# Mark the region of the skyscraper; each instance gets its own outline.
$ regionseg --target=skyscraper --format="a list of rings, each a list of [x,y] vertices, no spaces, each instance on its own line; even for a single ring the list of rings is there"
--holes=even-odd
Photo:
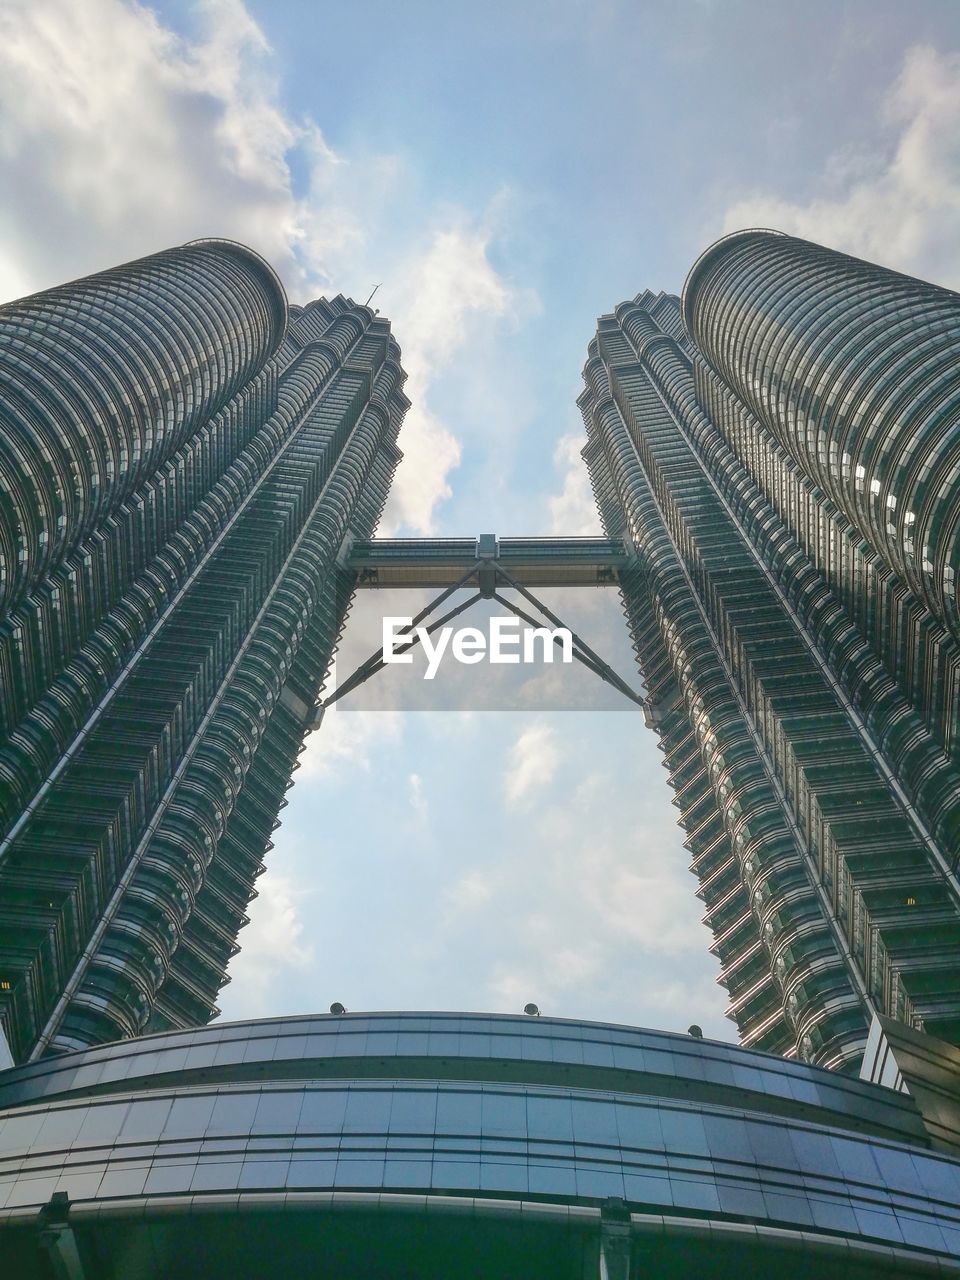
[[[955,597],[960,549],[960,297],[948,291],[775,232],[747,231],[723,239],[700,256],[679,298],[646,292],[601,318],[589,355],[580,403],[589,435],[584,452],[606,533],[626,538],[637,554],[620,576],[624,604],[722,969],[743,1043],[845,1070],[857,1067],[872,1013],[881,1012],[956,1044],[960,1041],[960,916],[956,865],[960,846],[960,622]]]
[[[897,1276],[957,1273],[960,1116],[957,1049],[918,1030],[960,1041],[956,863],[958,803],[955,572],[960,551],[956,296],[788,238],[753,231],[721,242],[699,260],[680,299],[646,293],[601,320],[586,371],[587,458],[608,538],[372,540],[396,463],[404,378],[387,322],[342,297],[290,309],[271,269],[243,246],[205,240],[0,308],[0,554],[3,568],[0,901],[0,1013],[20,1066],[0,1073],[0,1269],[40,1277],[287,1274],[322,1257],[345,1274],[498,1275],[618,1278],[642,1274]],[[481,599],[553,585],[619,585],[650,698],[645,703],[577,636],[581,661],[641,704],[660,735],[745,1048],[685,1035],[529,1016],[346,1012],[207,1026],[274,826],[355,587],[442,587],[429,612],[470,580]]]
[[[960,559],[960,466],[957,295],[773,232],[744,232],[717,243],[694,266],[681,299],[645,293],[603,318],[585,371],[586,458],[608,539],[370,541],[397,462],[404,378],[387,321],[341,297],[290,309],[273,271],[245,247],[206,239],[0,308],[0,681],[0,1019],[16,1059],[209,1021],[355,585],[432,585],[449,591],[471,573],[513,586],[618,581],[731,1001],[745,1045],[855,1071],[875,1012],[960,1043],[957,853],[960,848],[960,624],[954,591]]]
[[[255,253],[227,241],[205,239],[0,307],[0,681],[0,1022],[16,1059],[209,1020],[236,941],[347,606],[352,580],[341,559],[352,538],[372,535],[399,455],[395,441],[407,404],[397,348],[386,320],[342,297],[289,308],[277,276]]]

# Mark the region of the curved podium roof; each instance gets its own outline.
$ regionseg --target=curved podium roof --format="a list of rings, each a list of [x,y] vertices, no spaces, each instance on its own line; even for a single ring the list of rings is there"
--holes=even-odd
[[[731,1045],[654,1031],[554,1019],[464,1014],[382,1013],[264,1020],[147,1037],[44,1060],[0,1074],[0,1264],[9,1275],[257,1277],[295,1274],[320,1260],[336,1276],[628,1277],[632,1275],[793,1276],[960,1275],[960,1162],[933,1153],[908,1095]]]

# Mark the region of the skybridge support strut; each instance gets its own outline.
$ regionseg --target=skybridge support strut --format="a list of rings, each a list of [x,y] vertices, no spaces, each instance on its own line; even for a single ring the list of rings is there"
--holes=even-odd
[[[542,612],[545,617],[556,627],[564,628],[570,632],[574,647],[574,653],[581,662],[642,708],[646,706],[645,700],[626,684],[607,663],[603,660],[574,632],[563,624],[558,617],[527,589],[514,579],[511,574],[499,566],[496,574]],[[515,612],[518,612],[508,601],[501,601]]]

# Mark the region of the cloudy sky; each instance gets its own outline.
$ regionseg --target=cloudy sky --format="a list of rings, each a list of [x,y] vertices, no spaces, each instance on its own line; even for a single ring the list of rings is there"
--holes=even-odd
[[[746,225],[776,226],[960,289],[960,5],[953,0],[521,0],[444,3],[439,0],[172,0],[149,7],[117,0],[0,0],[0,298],[7,299],[203,234],[247,241],[276,264],[295,302],[338,290],[363,300],[379,282],[377,301],[398,335],[413,403],[400,440],[405,454],[382,531],[418,535],[589,533],[597,530],[580,456],[579,373],[597,315],[644,288],[678,290],[696,254],[721,233]],[[322,1010],[335,998],[353,1009],[412,1007],[517,1010],[532,998],[547,1012],[683,1029],[695,1020],[710,1034],[733,1038],[655,741],[633,713],[615,710],[472,712],[339,711],[310,742],[221,1004],[226,1017]],[[627,672],[630,658],[614,599],[593,592],[576,615],[591,642]],[[352,626],[370,625],[369,604],[359,605]]]

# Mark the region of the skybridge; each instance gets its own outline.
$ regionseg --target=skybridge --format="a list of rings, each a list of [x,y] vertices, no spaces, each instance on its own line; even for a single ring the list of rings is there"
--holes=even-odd
[[[481,600],[494,600],[530,628],[554,628],[569,631],[573,657],[649,715],[649,707],[642,695],[630,686],[577,633],[568,630],[554,612],[532,592],[532,588],[616,586],[631,554],[623,540],[602,538],[500,538],[492,533],[473,538],[427,539],[378,539],[354,542],[345,561],[354,574],[357,589],[435,589],[440,593],[415,615],[397,653],[403,655],[418,644],[424,632],[429,636]],[[377,650],[315,708],[308,727],[318,728],[328,707],[381,671],[386,663],[383,650]],[[554,643],[560,644],[558,632],[549,632]],[[441,605],[450,607],[437,617]]]
[[[501,538],[491,534],[473,538],[415,539],[379,539],[354,543],[347,562],[357,575],[357,588],[446,588],[478,564],[503,570],[514,583],[526,588],[604,586],[617,585],[620,571],[628,561],[628,550],[621,539],[587,537],[571,538]]]

